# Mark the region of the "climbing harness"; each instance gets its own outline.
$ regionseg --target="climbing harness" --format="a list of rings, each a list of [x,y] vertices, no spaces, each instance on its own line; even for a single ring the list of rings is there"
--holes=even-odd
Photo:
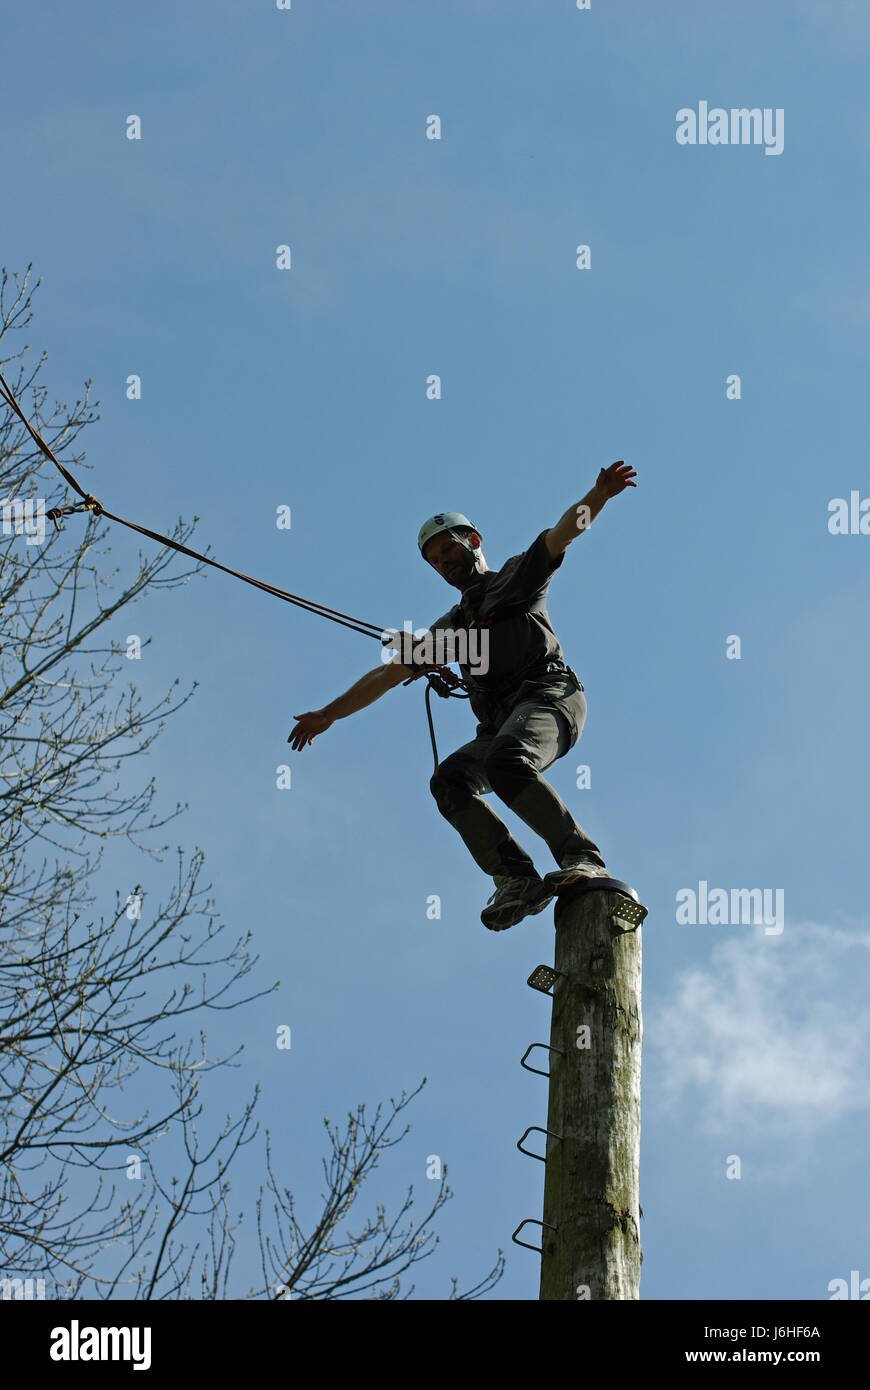
[[[103,516],[198,561],[210,565],[280,598],[370,637],[377,637],[386,648],[395,640],[393,632],[384,637],[386,629],[356,618],[237,571],[170,538],[109,512],[93,495],[85,492],[26,417],[4,377],[0,372],[0,397],[15,414],[44,455],[55,464],[66,481],[82,500],[77,503],[49,509],[46,513],[58,531],[63,529],[61,518],[72,514],[90,511],[95,516]],[[465,682],[447,667],[420,663],[421,671],[404,681],[406,686],[423,674],[427,675],[426,708],[436,770],[438,765],[438,757],[430,706],[430,691],[434,688],[441,697],[468,698]]]

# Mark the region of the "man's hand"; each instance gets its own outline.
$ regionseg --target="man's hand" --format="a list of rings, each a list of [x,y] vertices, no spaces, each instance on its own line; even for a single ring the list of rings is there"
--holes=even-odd
[[[301,750],[307,745],[312,743],[315,736],[325,731],[334,723],[334,719],[320,711],[311,711],[293,717],[298,721],[288,738],[289,742],[295,750]]]
[[[596,489],[608,499],[617,495],[628,486],[638,486],[630,480],[636,476],[636,471],[622,461],[617,461],[608,467],[601,469],[596,484]]]
[[[621,460],[605,468],[601,468],[596,483],[581,501],[565,513],[556,525],[547,532],[545,542],[549,554],[555,561],[565,552],[568,546],[577,536],[588,528],[610,498],[615,496],[629,486],[638,486],[632,480],[636,475],[635,470]]]

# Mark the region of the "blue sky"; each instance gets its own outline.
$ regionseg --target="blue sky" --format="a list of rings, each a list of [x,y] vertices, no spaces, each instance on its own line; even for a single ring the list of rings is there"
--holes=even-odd
[[[385,627],[427,626],[455,593],[418,558],[416,530],[433,511],[460,509],[478,524],[491,568],[519,552],[590,488],[601,466],[625,458],[638,478],[571,547],[550,588],[549,614],[590,705],[582,740],[547,776],[644,904],[643,1299],[826,1299],[832,1278],[869,1275],[868,1208],[866,694],[869,536],[829,534],[829,502],[870,491],[867,463],[867,7],[845,3],[694,4],[505,2],[256,4],[152,4],[30,7],[5,15],[3,265],[43,277],[27,341],[50,354],[42,378],[52,396],[73,401],[91,376],[102,417],[86,434],[86,485],[112,510],[161,532],[197,514],[194,543],[228,564]],[[428,1083],[407,1114],[412,1132],[384,1158],[373,1193],[395,1206],[413,1182],[418,1215],[432,1202],[426,1156],[446,1160],[454,1196],[438,1217],[439,1249],[415,1270],[416,1298],[440,1299],[479,1280],[503,1248],[508,1268],[490,1298],[536,1299],[539,1261],[509,1240],[522,1217],[540,1217],[544,1169],[514,1148],[527,1124],[546,1124],[546,1083],[518,1065],[529,1042],[548,1038],[549,1002],[524,983],[534,965],[552,961],[552,911],[494,935],[478,919],[492,887],[434,806],[422,687],[399,688],[295,754],[285,742],[296,713],[324,705],[379,662],[378,644],[213,572],[125,611],[112,637],[152,636],[134,677],[146,700],[200,683],[136,774],[157,779],[161,806],[190,802],[168,842],[202,846],[219,911],[232,929],[254,931],[260,985],[283,981],[265,1005],[209,1020],[215,1050],[244,1043],[243,1065],[210,1093],[215,1122],[259,1081],[279,1175],[310,1215],[321,1191],[322,1121]],[[698,104],[783,110],[785,147],[678,145],[675,113]],[[785,927],[679,924],[676,894],[699,885],[784,892]],[[106,906],[143,872],[156,898],[174,870],[116,850],[100,876]],[[441,755],[474,735],[466,703],[434,701]],[[258,1141],[236,1161],[233,1197],[250,1214],[264,1167]],[[116,527],[105,565],[133,565],[140,539]],[[236,1259],[239,1282],[258,1277],[250,1228]],[[547,848],[504,810],[543,872]],[[293,1028],[290,1052],[274,1048],[278,1024]],[[130,373],[142,377],[142,400],[125,398]],[[128,115],[141,116],[142,140],[125,138]],[[291,246],[292,269],[276,268],[276,247]],[[591,268],[575,269],[577,245],[591,247]],[[426,918],[428,895],[441,895],[441,920]],[[441,116],[441,140],[425,138],[429,115]],[[431,373],[442,378],[442,399],[426,399]],[[292,766],[292,787],[276,788],[279,765]],[[291,530],[275,527],[279,506],[292,508]],[[726,1178],[728,1156],[741,1156],[741,1179]],[[741,399],[725,398],[730,374],[740,375]]]

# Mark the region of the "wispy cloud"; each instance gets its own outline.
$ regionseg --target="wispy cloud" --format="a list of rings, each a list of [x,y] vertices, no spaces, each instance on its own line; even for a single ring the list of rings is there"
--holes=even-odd
[[[656,1052],[657,1076],[656,1104],[672,1109],[688,1099],[696,1122],[710,1133],[726,1135],[811,1136],[849,1113],[870,1109],[870,1084],[866,1064],[870,1014],[865,1001],[870,932],[814,924],[790,925],[780,939],[751,932],[715,945],[709,966],[679,972],[669,996],[646,1011],[644,1049]]]

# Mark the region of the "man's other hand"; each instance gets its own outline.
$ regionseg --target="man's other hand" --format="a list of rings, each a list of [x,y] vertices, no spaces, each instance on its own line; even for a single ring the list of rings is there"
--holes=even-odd
[[[621,460],[614,463],[608,468],[601,468],[595,487],[607,498],[613,498],[620,493],[628,486],[637,487],[636,483],[631,480],[638,475],[631,467]]]
[[[295,750],[301,750],[307,745],[313,742],[314,737],[325,731],[334,723],[334,719],[326,715],[321,711],[311,711],[293,717],[298,721],[287,740]]]

